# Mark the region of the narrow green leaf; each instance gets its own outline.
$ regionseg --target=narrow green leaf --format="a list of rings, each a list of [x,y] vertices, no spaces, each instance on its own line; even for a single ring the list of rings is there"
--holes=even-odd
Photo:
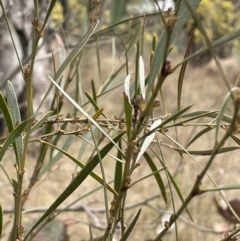
[[[183,203],[184,203],[184,199],[178,186],[170,172],[167,170],[168,175],[177,193],[179,197],[182,202]],[[185,207],[186,211],[188,214],[191,220],[194,222],[192,217],[187,207],[186,208]]]
[[[102,76],[101,60],[102,58],[100,56],[100,48],[99,41],[99,37],[97,37],[96,42],[96,51],[97,61],[98,71],[100,82],[102,79],[101,75]]]
[[[240,188],[240,184],[238,183],[239,184],[234,183],[234,184],[225,185],[211,188],[207,189],[201,189],[201,193],[211,192],[220,191],[235,190],[239,190]]]
[[[119,192],[121,187],[122,177],[122,171],[123,167],[122,166],[123,164],[121,162],[117,161],[115,167],[114,184],[114,188],[118,194]],[[123,157],[122,153],[118,150],[117,157],[120,161],[121,159],[122,161]],[[118,143],[120,149],[121,148],[122,150],[122,145],[121,138]],[[115,199],[117,196],[118,195],[115,195]]]
[[[214,187],[206,189],[201,189],[201,193],[210,192],[217,192],[221,191],[234,190],[239,190],[240,188],[240,184],[233,183],[235,184],[231,184],[222,186]]]
[[[177,123],[175,123],[171,126],[181,126],[186,123],[187,123],[196,119],[199,119],[205,117],[209,117],[211,113],[202,113],[204,114],[197,115],[192,117],[188,119],[185,119],[184,121],[183,116],[181,116],[183,120]],[[167,129],[169,126],[166,126]]]
[[[93,99],[95,102],[96,104],[97,102],[97,96],[96,91],[95,84],[93,80],[91,80],[92,93]],[[97,110],[96,108],[95,110]]]
[[[6,96],[9,110],[11,114],[13,121],[14,125],[21,122],[21,119],[20,112],[18,104],[17,97],[12,84],[9,80],[7,83],[7,92]]]
[[[8,131],[11,132],[13,130],[14,126],[13,120],[11,115],[10,112],[9,108],[1,92],[0,93],[0,108],[2,111],[6,124],[8,128]]]
[[[14,141],[21,135],[25,128],[28,121],[27,119],[26,121],[22,122],[18,125],[13,130],[8,136],[1,150],[0,151],[0,162],[1,162],[3,157],[5,153],[8,149],[11,144],[13,144]]]
[[[49,208],[42,216],[33,226],[28,233],[24,239],[24,241],[26,241],[29,236],[33,230],[47,218],[56,208],[74,192],[81,184],[91,173],[95,167],[96,167],[100,160],[98,154],[96,154],[83,168],[80,172],[76,177],[68,186]],[[122,136],[124,134],[122,133],[117,136],[103,148],[102,149],[99,153],[101,157],[102,158],[103,158],[107,155],[114,145],[113,143],[117,142]],[[73,160],[77,161],[78,163],[80,162],[67,153],[63,153],[65,154],[70,158]],[[52,145],[49,143],[45,143],[50,145]],[[57,149],[59,148],[55,147],[53,147]],[[61,151],[61,149],[58,150]]]
[[[60,76],[66,68],[76,57],[87,42],[93,33],[97,26],[99,22],[100,21],[96,21],[91,27],[88,31],[84,36],[82,39],[72,51],[68,56],[61,66],[60,67],[55,76],[54,77],[55,82]]]
[[[57,0],[51,0],[50,3],[49,7],[46,14],[43,25],[43,29],[44,29],[50,16],[53,9],[55,5],[56,1]]]
[[[185,108],[180,111],[179,111],[173,115],[172,115],[166,120],[162,122],[161,126],[164,126],[171,121],[178,119],[181,115],[191,108],[193,105],[189,106]]]
[[[87,92],[84,92],[86,96],[89,101],[93,106],[95,109],[96,110],[100,109],[99,108],[95,100],[94,101],[94,97],[93,99]]]
[[[183,82],[188,61],[186,61],[182,64],[181,69],[179,74],[178,83],[178,92],[177,97],[178,107],[178,111],[180,110],[181,102],[181,97]],[[186,51],[184,57],[184,59],[190,55],[192,44],[193,46],[194,36],[194,31],[192,31],[192,33],[190,37]]]
[[[39,120],[33,125],[31,129],[31,133],[32,133],[41,127],[43,124],[53,113],[54,112],[50,111],[48,112],[42,116],[40,120]],[[54,115],[55,118],[58,116]]]
[[[141,208],[140,208],[133,220],[130,224],[126,231],[124,233],[121,239],[120,240],[120,241],[124,241],[128,240],[128,238],[132,231],[141,213]]]
[[[126,120],[126,124],[127,134],[128,140],[129,142],[131,138],[132,126],[132,107],[129,102],[129,100],[125,93],[124,94],[123,96],[124,100],[124,107]]]
[[[40,177],[46,173],[48,171],[58,162],[61,157],[62,157],[63,153],[59,151],[50,161],[41,171],[39,174],[39,178]],[[72,135],[68,137],[67,141],[66,141],[61,149],[64,151],[67,151],[71,145],[75,137],[76,136]]]
[[[218,111],[194,111],[196,112],[192,112],[184,114],[180,117],[185,118],[197,116],[202,116],[200,115],[204,116],[209,117],[214,119],[215,118],[218,116]],[[223,115],[222,120],[223,121],[228,122],[226,123],[231,123],[232,121],[232,117],[225,115]]]
[[[75,100],[68,95],[50,76],[48,76],[49,78],[52,82],[63,95],[68,99],[70,103],[86,117],[93,125],[95,125],[98,130],[109,140],[112,141],[112,139],[94,119],[82,108],[77,104]],[[117,148],[119,148],[114,142],[113,143]]]
[[[207,155],[212,155],[213,150],[199,150],[195,151],[195,150],[190,151],[192,150],[187,150],[189,154],[194,155],[206,156]],[[221,154],[227,152],[231,152],[235,150],[239,150],[240,148],[239,146],[230,146],[228,147],[224,147],[220,148],[216,154]],[[171,147],[171,149],[173,149],[180,153],[188,153],[184,150],[179,148]]]
[[[13,123],[15,125],[21,122],[21,119],[19,107],[16,94],[14,90],[14,88],[11,82],[8,79],[7,86],[7,92],[6,96],[9,110],[12,117]],[[23,139],[21,134],[18,138],[16,138],[14,145],[14,149],[17,160],[18,165],[21,166],[20,163],[22,159],[23,149]]]
[[[48,142],[42,141],[41,142],[59,151],[70,159],[77,165],[81,168],[83,169],[86,165],[84,164],[79,160],[70,154],[66,151]],[[99,177],[96,173],[92,171],[89,175],[90,175],[98,182],[102,185],[103,185],[103,181],[102,178]],[[114,194],[115,195],[116,195],[116,191],[110,186],[106,184],[108,190]]]
[[[212,130],[214,128],[210,127],[206,127],[208,128],[205,128],[201,131],[196,134],[189,142],[186,146],[186,149],[188,147],[195,141],[200,137],[206,133]]]
[[[174,120],[178,119],[181,115],[182,114],[188,110],[192,107],[192,105],[188,107],[187,107],[171,116],[166,120],[162,122],[159,126],[156,127],[152,130],[147,133],[147,135],[151,135],[154,131],[155,133],[157,129],[161,127],[164,127],[165,125],[173,120]]]
[[[143,155],[149,166],[152,171],[152,172],[156,172],[154,175],[155,178],[160,190],[162,196],[166,204],[167,204],[167,196],[165,187],[162,179],[160,174],[158,174],[160,173],[155,171],[157,171],[157,168],[155,164],[148,153],[146,152],[145,151],[144,155]]]

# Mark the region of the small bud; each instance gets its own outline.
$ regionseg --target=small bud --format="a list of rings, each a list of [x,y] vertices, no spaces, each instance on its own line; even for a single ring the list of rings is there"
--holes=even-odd
[[[32,23],[33,26],[35,30],[38,34],[38,35],[42,36],[43,34],[43,28],[42,23],[41,25],[39,19],[35,17]]]
[[[171,30],[174,26],[177,20],[177,18],[175,14],[175,11],[171,8],[169,8],[165,15],[165,26],[166,30]]]
[[[140,152],[140,148],[136,146],[134,146],[133,153],[134,154],[138,154]]]
[[[171,65],[172,61],[171,63],[171,60],[167,59],[163,64],[162,66],[161,73],[162,76],[166,76],[172,73],[174,70]]]
[[[25,65],[23,76],[25,80],[27,77],[29,77],[30,73],[30,65],[28,64]]]
[[[136,98],[136,103],[138,107],[138,108],[142,113],[144,109],[144,101],[142,95],[137,95]]]

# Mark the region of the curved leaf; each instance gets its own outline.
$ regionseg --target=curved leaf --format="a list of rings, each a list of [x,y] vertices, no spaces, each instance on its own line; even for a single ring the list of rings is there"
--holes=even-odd
[[[64,62],[62,64],[57,72],[54,77],[54,80],[57,80],[58,78],[66,68],[75,58],[76,57],[87,42],[93,33],[97,26],[99,22],[99,20],[97,20],[91,27],[88,31],[84,36],[82,39],[72,51],[68,56]]]
[[[195,141],[204,134],[213,129],[212,127],[209,127],[205,128],[201,131],[196,134],[189,142],[186,146],[186,149],[188,147]]]
[[[152,133],[146,137],[145,138],[142,144],[140,151],[137,156],[135,164],[136,163],[137,165],[137,163],[140,159],[153,140],[156,134],[155,133],[154,131],[153,133]],[[161,125],[162,122],[161,119],[156,120],[152,125],[151,124],[150,131]]]
[[[193,155],[199,155],[201,156],[212,155],[213,150],[196,150],[198,151],[192,150],[193,151],[189,150],[186,150],[189,152],[187,153],[185,150],[179,148],[171,147],[171,149],[173,149],[180,153],[184,153]],[[228,146],[230,147],[225,147],[219,148],[218,152],[215,154],[221,154],[227,152],[231,152],[235,150],[239,150],[240,148],[239,146]]]
[[[124,234],[120,240],[121,241],[126,241],[131,233],[141,213],[141,208],[140,208],[133,220],[127,229],[124,233]]]
[[[165,187],[162,179],[160,174],[158,173],[160,172],[156,172],[157,170],[157,168],[153,161],[147,152],[145,152],[144,155],[144,157],[152,171],[155,172],[154,176],[156,180],[165,203],[167,203],[167,196]]]

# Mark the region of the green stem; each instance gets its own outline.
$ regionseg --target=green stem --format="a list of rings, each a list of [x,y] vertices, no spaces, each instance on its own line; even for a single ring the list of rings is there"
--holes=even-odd
[[[33,116],[33,97],[32,84],[33,72],[34,64],[37,52],[37,47],[41,36],[34,32],[33,34],[34,36],[32,47],[32,54],[30,67],[26,69],[23,75],[24,75],[25,82],[26,84],[27,100],[27,116],[28,122],[26,128],[26,132],[24,140],[24,146],[22,158],[20,165],[17,168],[17,175],[18,183],[17,196],[16,219],[17,235],[17,239],[22,240],[22,236],[21,232],[19,232],[20,227],[22,227],[22,219],[23,197],[23,177],[25,166],[27,151],[31,129],[33,121],[32,114]]]
[[[140,114],[139,120],[133,133],[130,141],[128,142],[127,147],[124,170],[123,172],[123,176],[121,185],[121,189],[115,202],[114,207],[112,213],[112,217],[111,221],[108,225],[107,229],[106,229],[102,240],[104,241],[107,240],[109,233],[110,232],[114,233],[117,222],[116,216],[117,216],[120,206],[123,210],[124,209],[125,201],[128,189],[130,184],[130,180],[131,170],[130,171],[131,164],[133,160],[132,159],[135,145],[134,143],[138,135],[142,130],[144,128],[143,123],[144,123],[151,112],[152,106],[155,99],[166,77],[165,75],[161,75],[159,79],[145,108],[141,115]],[[171,29],[166,29],[167,33],[166,44],[166,46],[163,57],[163,63],[162,65],[164,66],[168,55],[171,37],[172,32]],[[114,227],[113,225],[114,222]]]

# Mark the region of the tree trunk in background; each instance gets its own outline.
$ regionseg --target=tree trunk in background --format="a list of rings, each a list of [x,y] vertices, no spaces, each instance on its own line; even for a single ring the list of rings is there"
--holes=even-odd
[[[13,38],[21,61],[26,60],[27,56],[31,56],[32,44],[32,30],[33,32],[32,22],[34,18],[34,8],[33,1],[25,0],[13,1],[3,0],[3,4],[8,17],[8,21],[9,21]],[[21,71],[16,71],[19,67],[19,63],[12,42],[2,10],[0,8],[0,78],[0,90],[5,96],[6,92],[6,86],[7,80],[10,80],[13,84],[17,96],[20,102],[25,102],[25,85]],[[37,61],[35,64],[33,79],[34,101],[33,105],[35,110],[36,110],[48,88],[49,84],[47,77],[48,73],[47,71],[49,64],[48,60],[44,60],[42,61]],[[40,15],[39,13],[40,22],[42,22],[44,16],[48,5],[48,1],[40,1]],[[46,44],[43,44],[38,53],[38,56],[46,53]],[[24,119],[25,115],[26,105],[20,103],[22,116]],[[0,125],[0,132],[3,132],[3,122]]]

